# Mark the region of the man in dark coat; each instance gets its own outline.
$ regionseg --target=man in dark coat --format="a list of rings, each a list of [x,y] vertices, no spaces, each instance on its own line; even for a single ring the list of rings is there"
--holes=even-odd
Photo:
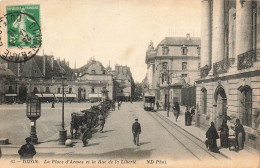
[[[220,137],[221,147],[226,148],[228,148],[228,143],[229,129],[227,125],[227,120],[223,120],[223,122],[219,129],[221,131],[220,133]]]
[[[219,152],[216,141],[219,137],[219,136],[216,129],[214,125],[214,122],[211,122],[211,126],[210,127],[206,133],[206,139],[207,137],[206,146],[210,148],[208,149],[212,152],[218,153]]]
[[[24,140],[26,140],[26,144],[22,145],[18,152],[20,156],[21,159],[33,159],[33,157],[36,153],[36,152],[34,147],[35,146],[30,143],[31,142],[31,138],[29,137],[28,137]]]
[[[87,146],[88,142],[87,139],[90,139],[92,135],[91,130],[92,129],[88,128],[86,123],[84,122],[82,126],[80,127],[81,137],[80,137],[82,141],[83,145],[83,147]]]
[[[236,119],[235,131],[237,142],[239,149],[240,150],[242,150],[244,146],[245,138],[245,131],[242,124],[240,124],[240,120],[238,119]]]
[[[135,121],[132,126],[132,131],[134,140],[133,138],[133,140],[135,145],[140,146],[139,141],[139,134],[141,134],[141,126],[139,122],[138,123],[138,119],[135,119]]]
[[[180,112],[180,107],[178,102],[175,102],[174,105],[174,110],[176,119],[176,123],[179,116]]]

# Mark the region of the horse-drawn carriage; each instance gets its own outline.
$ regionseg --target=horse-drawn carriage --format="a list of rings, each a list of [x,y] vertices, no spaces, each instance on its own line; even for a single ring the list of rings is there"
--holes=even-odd
[[[101,114],[105,117],[107,116],[107,112],[108,112],[112,104],[105,102],[102,103],[96,106],[91,106],[91,108],[89,109],[83,110],[79,112],[73,112],[71,115],[71,119],[70,128],[71,136],[72,138],[76,138],[79,133],[79,129],[83,124],[83,123],[87,124],[87,127],[91,129],[92,128],[94,128],[98,126],[99,119],[98,118],[99,114]]]

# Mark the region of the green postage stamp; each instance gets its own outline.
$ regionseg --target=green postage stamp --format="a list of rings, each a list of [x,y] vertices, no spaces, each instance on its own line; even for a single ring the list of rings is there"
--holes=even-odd
[[[38,51],[41,45],[41,40],[40,17],[40,5],[19,5],[15,6],[6,6],[6,13],[4,17],[1,17],[0,23],[1,25],[0,29],[4,36],[0,38],[1,39],[0,44],[1,42],[0,48],[2,46],[1,50],[6,52],[0,52],[0,56],[4,59],[8,61],[17,62],[22,62],[27,60],[34,56]]]

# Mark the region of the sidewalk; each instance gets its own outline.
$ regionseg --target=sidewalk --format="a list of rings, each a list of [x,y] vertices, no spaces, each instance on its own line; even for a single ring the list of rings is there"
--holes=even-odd
[[[191,126],[185,126],[185,119],[184,112],[181,112],[178,118],[177,122],[176,123],[176,119],[172,111],[169,112],[169,117],[167,117],[167,111],[157,111],[157,113],[158,113],[165,117],[184,130],[196,138],[204,143],[206,139],[206,131],[203,130],[195,126],[195,124],[193,121]],[[230,159],[235,160],[240,159],[244,159],[245,156],[254,159],[254,158],[259,160],[259,154],[255,153],[251,153],[248,151],[244,149],[245,150],[241,150],[238,152],[236,152],[232,150],[231,151],[227,148],[220,148],[220,152],[225,155],[229,157]],[[220,139],[217,140],[217,145],[220,146]]]

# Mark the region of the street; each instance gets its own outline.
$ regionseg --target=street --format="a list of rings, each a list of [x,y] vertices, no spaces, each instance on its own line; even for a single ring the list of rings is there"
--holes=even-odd
[[[208,161],[212,164],[216,163],[220,164],[235,163],[234,159],[221,153],[213,153],[207,150],[204,143],[180,128],[163,115],[157,112],[148,112],[143,110],[143,102],[137,102],[131,103],[129,102],[123,102],[120,110],[110,111],[106,121],[103,134],[99,132],[97,127],[94,131],[94,133],[87,146],[82,148],[82,143],[80,139],[73,139],[73,147],[67,147],[63,145],[58,145],[58,131],[60,127],[60,110],[57,104],[55,109],[51,109],[47,104],[43,104],[44,114],[39,120],[37,126],[37,130],[40,144],[35,145],[37,153],[34,158],[37,159],[49,159],[54,163],[62,161],[64,159],[72,159],[76,160],[83,159],[103,159],[104,162],[109,159],[120,160],[124,164],[135,164],[136,161],[146,162],[146,164],[152,164],[149,162],[153,162],[160,164],[170,164],[177,161],[189,160],[190,161]],[[19,157],[17,153],[19,146],[24,143],[24,137],[29,134],[29,128],[24,131],[15,131],[20,134],[15,138],[10,136],[16,134],[9,130],[18,129],[19,126],[12,124],[5,119],[4,123],[8,124],[8,128],[5,132],[9,131],[9,137],[11,142],[16,142],[17,145],[10,147],[2,145],[3,158],[13,158],[18,159]],[[70,137],[69,132],[70,113],[88,107],[93,104],[79,103],[72,103],[65,106],[66,115],[65,120],[66,128],[68,131],[68,137]],[[140,135],[140,146],[133,145],[133,137],[131,129],[132,124],[137,117],[142,127],[142,132]],[[241,160],[250,157],[252,164],[257,161],[257,157],[243,154],[243,157],[233,152],[236,158]],[[28,122],[28,119],[24,116],[19,118],[17,112],[12,119]],[[3,117],[1,117],[1,124],[3,124]],[[20,127],[23,123],[19,123]],[[21,106],[17,104],[18,108]]]

